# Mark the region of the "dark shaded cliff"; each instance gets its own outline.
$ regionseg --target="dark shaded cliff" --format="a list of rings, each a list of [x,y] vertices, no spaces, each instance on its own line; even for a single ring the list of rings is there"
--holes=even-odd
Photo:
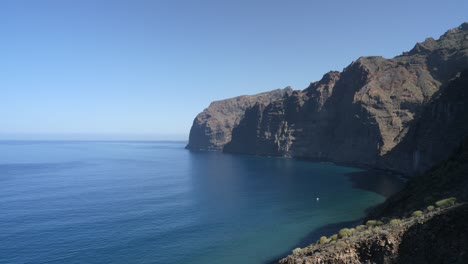
[[[468,135],[468,70],[465,70],[457,77],[452,80],[436,94],[415,119],[409,129],[407,134],[397,146],[384,156],[380,161],[382,167],[418,173],[426,171],[442,160],[447,159],[452,152],[460,145],[460,141]]]
[[[231,111],[218,111],[219,106],[210,106],[196,118],[191,130],[188,149],[215,149],[235,153],[316,159],[388,169],[411,175],[427,169],[447,157],[468,131],[465,112],[467,102],[466,98],[452,95],[464,93],[464,84],[454,84],[449,89],[449,84],[468,68],[468,22],[458,27],[450,30],[437,40],[430,38],[418,44],[410,51],[392,59],[377,57],[362,57],[352,63],[341,72],[328,72],[320,81],[313,83],[305,90],[288,92],[269,100],[250,100],[248,104],[242,104]]]
[[[367,219],[400,216],[405,213],[420,209],[441,199],[447,197],[456,197],[462,201],[468,202],[468,136],[464,141],[457,147],[455,153],[446,160],[433,167],[431,170],[412,178],[401,191],[391,196],[382,204],[373,209],[367,217]]]

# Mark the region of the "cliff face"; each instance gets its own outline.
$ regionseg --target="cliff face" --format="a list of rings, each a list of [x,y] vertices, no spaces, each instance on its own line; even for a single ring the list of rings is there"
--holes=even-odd
[[[449,83],[468,67],[468,23],[463,23],[460,27],[450,30],[437,40],[430,38],[416,45],[411,51],[391,59],[385,59],[381,57],[362,57],[352,63],[341,72],[328,72],[320,81],[313,83],[305,90],[285,93],[279,100],[260,101],[254,100],[236,109],[236,114],[218,111],[212,105],[196,118],[190,134],[189,149],[222,149],[227,152],[318,159],[384,168],[412,174],[428,168],[448,156],[468,130],[463,124],[467,124],[466,115],[461,114],[466,109],[467,97],[458,98],[448,94],[465,93],[462,83],[447,89]],[[226,126],[222,126],[220,120],[233,120]],[[219,114],[214,117],[203,113],[214,111]],[[447,128],[440,132],[440,125]],[[449,142],[440,143],[442,138]],[[434,119],[436,124],[430,124]],[[209,129],[204,124],[210,124]]]
[[[460,75],[449,82],[446,86],[441,88],[437,94],[433,96],[432,101],[427,104],[416,118],[409,128],[407,134],[397,146],[384,156],[381,160],[383,167],[392,168],[400,168],[405,171],[422,172],[429,169],[441,160],[447,159],[449,155],[459,144],[461,139],[468,135],[468,70],[464,70]]]
[[[186,148],[193,150],[222,150],[225,144],[230,142],[233,128],[238,125],[243,118],[246,110],[258,103],[264,104],[268,104],[273,101],[278,100],[291,93],[292,89],[288,87],[284,89],[279,89],[254,95],[247,95],[213,102],[204,111],[197,115],[192,125],[189,137],[189,142]]]

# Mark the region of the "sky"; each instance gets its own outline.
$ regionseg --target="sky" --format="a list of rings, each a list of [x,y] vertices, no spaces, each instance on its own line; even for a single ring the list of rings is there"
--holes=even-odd
[[[390,58],[409,50],[427,37],[437,38],[449,29],[468,21],[468,0],[440,1],[380,1],[376,0],[314,1],[252,1],[238,0],[234,1],[122,0],[54,0],[1,0],[0,8],[0,139],[137,139],[186,140],[194,117],[213,101],[246,94],[252,94],[288,86],[302,90],[330,70],[341,70],[361,56],[378,55]]]

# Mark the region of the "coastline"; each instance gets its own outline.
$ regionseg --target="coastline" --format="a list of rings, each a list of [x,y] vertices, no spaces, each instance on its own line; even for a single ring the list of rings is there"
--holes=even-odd
[[[314,163],[328,163],[341,166],[359,169],[361,171],[350,172],[345,175],[351,183],[353,188],[373,192],[382,196],[387,200],[392,195],[403,189],[406,183],[410,177],[399,172],[361,164],[336,162],[324,159],[318,159],[302,158],[282,156],[272,156],[254,155],[242,153],[231,153],[218,150],[194,150],[187,148],[185,149],[192,152],[218,152],[230,155],[253,156],[269,158],[289,159]],[[302,248],[316,242],[322,236],[329,236],[338,232],[340,229],[358,225],[364,221],[369,213],[374,208],[380,204],[375,205],[365,209],[365,216],[354,220],[328,224],[320,227],[309,232],[293,247],[287,249],[282,253],[262,264],[275,264],[281,259],[289,255],[294,248]]]
[[[352,182],[353,188],[361,189],[379,194],[383,196],[387,199],[395,193],[402,189],[406,182],[396,175],[387,173],[384,171],[372,169],[374,170],[366,170],[348,173],[346,176]],[[340,229],[356,226],[362,223],[370,211],[378,205],[377,205],[366,208],[365,211],[366,216],[354,220],[328,224],[311,231],[302,238],[301,241],[294,246],[286,250],[281,254],[263,263],[264,264],[276,264],[281,259],[286,257],[291,254],[292,250],[296,248],[303,248],[317,241],[321,236],[325,236],[329,237],[330,235],[338,233]],[[382,178],[386,181],[384,185],[380,185],[376,184],[378,181],[377,177]],[[389,186],[385,184],[390,184],[391,188],[381,188]]]
[[[291,254],[291,252],[294,248],[298,248],[298,247],[302,248],[314,243],[322,236],[329,236],[333,234],[338,232],[340,229],[359,224],[364,218],[360,218],[352,221],[347,221],[329,224],[323,226],[311,231],[302,238],[301,241],[294,246],[286,250],[282,253],[261,264],[276,264],[281,259]]]

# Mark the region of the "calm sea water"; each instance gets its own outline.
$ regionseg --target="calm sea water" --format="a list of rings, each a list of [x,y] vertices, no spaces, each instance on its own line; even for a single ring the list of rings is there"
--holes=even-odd
[[[324,225],[354,220],[364,216],[365,209],[383,201],[385,197],[370,190],[354,188],[350,175],[361,170],[324,163],[314,163],[287,159],[229,155],[211,152],[195,153],[185,150],[183,142],[5,142],[0,142],[0,263],[264,263],[294,248],[309,233]],[[374,178],[373,183],[377,186],[382,185]]]

